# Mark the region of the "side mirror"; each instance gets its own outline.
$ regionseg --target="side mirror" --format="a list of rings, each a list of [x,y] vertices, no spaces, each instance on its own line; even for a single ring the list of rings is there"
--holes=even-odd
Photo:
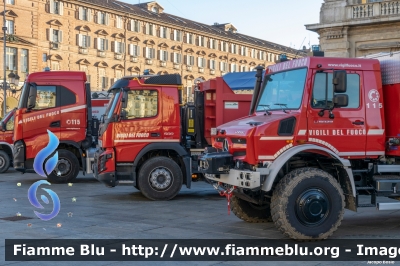
[[[333,72],[333,77],[332,81],[335,93],[342,93],[346,92],[347,86],[347,74],[345,70],[338,70]]]
[[[120,118],[122,119],[126,119],[127,117],[127,111],[124,109],[122,109],[120,114]]]
[[[30,88],[29,93],[27,106],[28,110],[29,110],[35,107],[36,103],[37,89],[37,87],[35,86],[30,86]]]
[[[339,95],[334,95],[333,100],[334,107],[344,107],[348,106],[348,95],[344,94],[337,94]]]
[[[6,125],[3,120],[1,123],[1,129],[3,132],[6,131]]]

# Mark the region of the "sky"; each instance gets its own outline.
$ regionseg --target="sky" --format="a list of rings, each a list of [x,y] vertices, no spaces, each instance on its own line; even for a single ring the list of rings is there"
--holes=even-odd
[[[216,22],[220,24],[227,23],[231,23],[237,28],[239,33],[255,37],[272,42],[298,49],[305,45],[307,47],[314,44],[319,44],[318,34],[307,30],[304,25],[319,23],[319,13],[323,0],[258,0],[254,1],[222,0],[155,0],[164,8],[164,12],[189,19],[206,24],[211,25]],[[132,4],[149,2],[152,0],[119,0]]]

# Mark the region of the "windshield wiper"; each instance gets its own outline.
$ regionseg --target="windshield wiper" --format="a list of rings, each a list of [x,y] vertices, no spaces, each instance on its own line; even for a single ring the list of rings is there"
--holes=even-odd
[[[282,111],[285,113],[288,113],[285,108],[287,108],[287,104],[279,103],[277,103],[273,105],[277,105],[282,107]]]
[[[261,104],[257,105],[260,106],[264,107],[265,114],[263,115],[269,114],[267,115],[272,115],[270,114],[272,113],[267,110],[270,109],[270,105],[266,105]]]

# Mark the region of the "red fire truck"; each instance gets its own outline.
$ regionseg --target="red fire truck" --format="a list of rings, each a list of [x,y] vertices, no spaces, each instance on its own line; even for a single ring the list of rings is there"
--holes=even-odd
[[[221,192],[230,198],[230,209],[240,218],[248,222],[263,222],[271,219],[280,231],[290,238],[299,239],[326,239],[340,226],[345,208],[356,212],[359,207],[376,206],[378,210],[400,210],[400,202],[386,200],[377,204],[377,195],[396,200],[400,200],[400,114],[399,110],[400,94],[400,53],[377,55],[375,59],[359,59],[310,57],[277,63],[267,69],[264,79],[257,82],[249,116],[219,126],[213,138],[213,145],[200,160],[200,171],[209,179],[219,184]],[[371,195],[371,204],[359,204],[359,195]]]
[[[95,157],[95,177],[110,187],[121,185],[132,185],[141,191],[143,195],[152,200],[168,200],[176,196],[183,184],[190,188],[192,180],[199,181],[197,158],[211,142],[211,132],[219,125],[246,115],[250,106],[255,78],[255,71],[246,73],[234,73],[206,81],[199,84],[199,89],[195,90],[194,103],[182,104],[180,93],[182,86],[181,77],[176,74],[151,77],[146,79],[127,77],[116,82],[109,90],[113,95],[106,113],[104,123],[100,124],[99,143],[99,149]],[[245,91],[249,94],[238,93]]]
[[[4,117],[1,121],[0,145],[0,173],[3,173],[7,171],[12,164],[12,158],[13,158],[12,154],[13,146],[12,148],[13,142],[12,138],[13,136],[14,120],[14,116],[15,110],[12,110],[4,116]]]
[[[86,76],[84,72],[64,71],[44,71],[30,74],[24,83],[18,107],[15,113],[14,129],[14,168],[20,172],[32,171],[34,159],[38,152],[48,145],[48,129],[58,137],[60,144],[57,150],[59,160],[55,169],[48,177],[50,181],[59,183],[72,182],[77,176],[81,168],[86,173],[92,173],[91,168],[99,124],[98,115],[104,113],[109,100],[105,93],[90,93],[90,84],[86,82]]]

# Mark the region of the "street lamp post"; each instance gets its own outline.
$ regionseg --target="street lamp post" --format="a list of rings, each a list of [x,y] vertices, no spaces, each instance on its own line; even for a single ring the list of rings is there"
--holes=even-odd
[[[6,78],[6,34],[7,30],[6,23],[6,0],[4,0],[3,26],[2,31],[3,29],[3,36],[4,54],[4,60],[3,65],[4,73],[3,88],[4,92],[3,107],[3,117],[5,117],[6,113],[6,91],[7,87]]]

